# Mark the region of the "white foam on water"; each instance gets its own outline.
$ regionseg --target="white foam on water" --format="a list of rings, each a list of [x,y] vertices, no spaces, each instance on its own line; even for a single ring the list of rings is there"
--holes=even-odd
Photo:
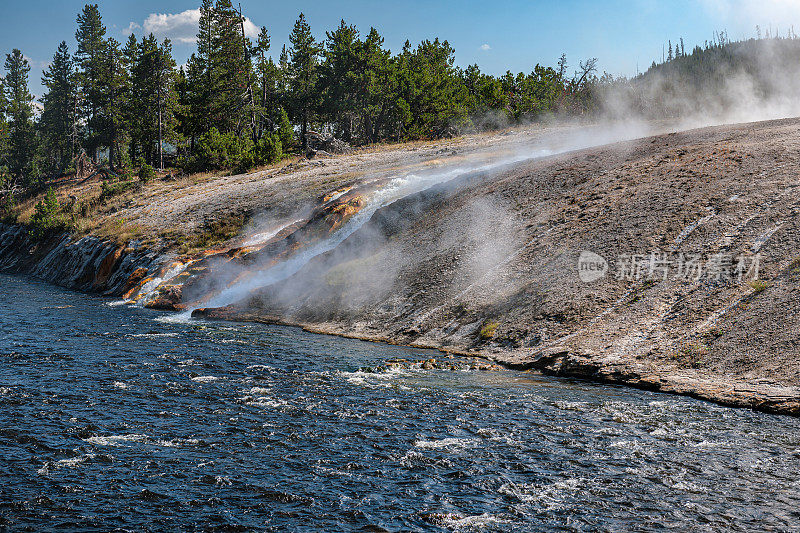
[[[261,397],[254,400],[248,401],[246,402],[248,406],[259,407],[269,409],[276,409],[288,405],[288,401],[276,399],[270,399],[265,397]]]
[[[179,438],[175,438],[170,440],[158,440],[154,442],[159,446],[164,447],[173,447],[196,446],[201,442],[197,439],[192,438],[186,439]]]
[[[425,449],[438,449],[451,447],[462,448],[475,446],[478,442],[474,439],[460,438],[454,438],[446,438],[439,440],[419,440],[414,443],[414,447]]]
[[[402,377],[411,375],[414,370],[410,368],[390,367],[385,370],[376,372],[360,370],[351,372],[343,371],[336,371],[333,373],[345,378],[349,383],[360,385],[369,385],[381,387],[388,387],[392,386],[387,381]]]
[[[137,434],[132,434],[128,435],[95,436],[82,439],[85,443],[101,446],[112,446],[117,447],[121,446],[125,443],[132,442],[145,442],[149,438],[145,435]]]
[[[714,441],[702,440],[703,441],[693,444],[694,447],[707,449],[708,448],[713,448],[722,447],[723,445],[722,443]]]
[[[483,513],[485,514],[468,516],[448,515],[444,517],[442,527],[456,531],[491,530],[496,527],[508,523],[508,521],[487,513]]]
[[[55,462],[53,466],[56,468],[67,467],[76,467],[82,464],[91,459],[95,458],[97,456],[94,454],[89,454],[77,457],[68,459],[63,459]]]
[[[208,383],[217,381],[221,379],[221,378],[214,376],[197,376],[197,377],[190,378],[195,382],[204,383]]]
[[[165,315],[155,318],[155,321],[158,322],[168,324],[188,324],[192,322],[191,311],[186,311],[173,314]]]
[[[261,371],[271,370],[273,367],[266,365],[256,364],[254,365],[250,365],[246,367],[246,370],[263,370]]]
[[[585,489],[587,482],[587,478],[569,478],[546,485],[505,483],[498,490],[499,493],[515,498],[520,501],[526,503],[536,503],[544,509],[550,511],[557,510],[561,510],[565,508],[565,499],[571,498],[575,493]]]

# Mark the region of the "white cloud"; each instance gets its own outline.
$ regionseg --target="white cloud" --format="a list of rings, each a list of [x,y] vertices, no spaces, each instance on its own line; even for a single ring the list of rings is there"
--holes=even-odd
[[[487,51],[491,50],[491,46],[487,43],[485,43],[481,45],[480,48],[482,51]]]
[[[151,13],[144,21],[142,27],[145,34],[152,33],[159,38],[163,38],[167,37],[176,42],[185,43],[195,43],[200,16],[200,9],[194,9],[175,14],[163,14]]]
[[[260,28],[255,25],[250,19],[245,17],[244,24],[245,35],[250,38],[256,40],[260,32]]]
[[[160,39],[168,38],[177,43],[190,44],[195,43],[200,19],[200,9],[192,9],[177,13],[152,13],[147,16],[141,25],[132,21],[122,34],[129,35],[134,33],[153,34]],[[253,40],[258,36],[259,28],[249,19],[245,17],[245,34]]]
[[[138,24],[134,22],[130,22],[129,26],[126,28],[122,30],[122,34],[126,36],[128,36],[134,33],[136,33],[136,31],[141,30],[141,25]]]
[[[42,61],[36,60],[27,55],[23,54],[23,59],[27,61],[30,67],[34,69],[44,70],[50,67],[51,61],[46,61],[48,60]]]
[[[800,27],[800,2],[796,0],[700,0],[702,4],[711,17],[723,25],[732,25],[738,30],[748,31],[754,34],[756,25],[762,25],[762,30],[771,25],[773,29],[777,27],[783,35],[790,26]]]

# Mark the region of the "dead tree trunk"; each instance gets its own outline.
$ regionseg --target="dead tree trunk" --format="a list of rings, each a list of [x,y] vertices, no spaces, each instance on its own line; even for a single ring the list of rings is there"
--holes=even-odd
[[[248,94],[250,102],[252,115],[251,126],[251,131],[254,141],[258,141],[256,134],[256,126],[257,122],[255,105],[253,87],[252,89],[251,70],[250,68],[247,69],[248,81]],[[249,61],[249,52],[247,48],[247,42],[245,33],[244,20],[242,12],[241,3],[239,3],[239,8],[240,24],[242,36],[242,44],[245,63]]]
[[[163,130],[162,105],[161,84],[159,79],[158,96],[158,133],[159,139],[158,146],[159,164],[159,168],[162,172],[164,170],[163,157]]]

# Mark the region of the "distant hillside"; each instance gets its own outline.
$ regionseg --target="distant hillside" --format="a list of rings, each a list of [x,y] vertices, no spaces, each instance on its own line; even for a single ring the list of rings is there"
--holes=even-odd
[[[635,111],[649,118],[689,116],[699,114],[709,116],[734,114],[746,118],[751,114],[759,115],[752,119],[796,115],[800,110],[800,38],[770,38],[731,42],[723,39],[721,43],[695,47],[692,53],[674,52],[678,56],[659,64],[653,63],[647,72],[632,79],[601,87],[609,110],[616,112]]]

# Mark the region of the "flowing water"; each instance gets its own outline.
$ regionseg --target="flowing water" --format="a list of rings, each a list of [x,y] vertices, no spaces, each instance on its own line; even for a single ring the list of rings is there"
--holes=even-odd
[[[507,371],[397,369],[388,368],[386,360],[442,358],[441,354],[310,334],[291,328],[225,323],[159,323],[157,311],[110,305],[108,300],[58,289],[20,278],[0,278],[0,530],[303,530],[442,530],[678,530],[796,530],[800,522],[800,430],[796,419],[727,408],[691,399]]]
[[[387,184],[368,195],[367,205],[346,222],[341,228],[327,238],[302,250],[284,261],[254,273],[243,281],[235,283],[227,287],[208,301],[204,301],[200,307],[221,307],[235,303],[260,289],[287,279],[297,272],[313,259],[335,248],[363,226],[379,209],[396,201],[427,189],[435,185],[447,182],[470,174],[497,171],[501,168],[551,155],[553,151],[539,148],[520,155],[503,157],[494,161],[464,166],[456,166],[420,174],[410,174],[391,179]],[[193,308],[181,314],[188,318]]]

